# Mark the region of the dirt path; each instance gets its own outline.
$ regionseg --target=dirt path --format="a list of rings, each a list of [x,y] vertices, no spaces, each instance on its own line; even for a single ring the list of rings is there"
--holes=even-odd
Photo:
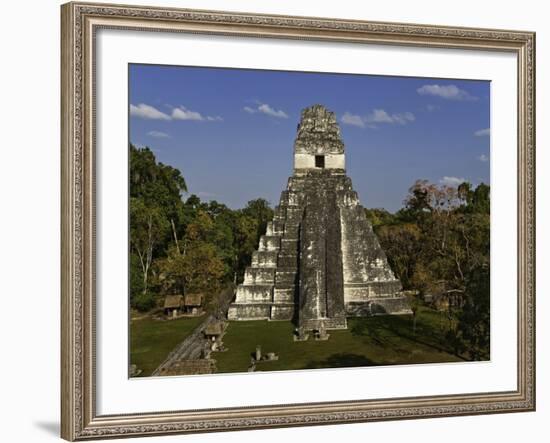
[[[207,352],[210,344],[204,335],[204,330],[211,324],[217,321],[226,319],[227,310],[233,295],[233,287],[229,287],[220,292],[218,296],[219,303],[219,307],[217,311],[217,317],[210,313],[195,329],[192,333],[188,336],[169,353],[167,357],[155,370],[151,376],[158,376],[167,371],[179,362],[186,360],[196,360],[203,359]]]

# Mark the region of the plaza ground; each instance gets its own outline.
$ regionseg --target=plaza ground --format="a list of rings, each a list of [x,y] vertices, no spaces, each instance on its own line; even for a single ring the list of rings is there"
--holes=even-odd
[[[132,319],[130,323],[130,363],[136,365],[142,371],[140,376],[149,376],[165,359],[170,352],[181,342],[204,320],[204,316],[198,317],[184,317],[174,320],[159,321],[148,317],[137,319]]]
[[[300,343],[293,340],[293,323],[285,321],[257,321],[231,322],[223,341],[228,351],[213,354],[217,362],[218,373],[246,371],[257,345],[261,345],[262,353],[275,352],[280,358],[275,361],[261,361],[256,366],[256,370],[267,371],[388,365],[463,361],[463,359],[453,354],[451,348],[445,344],[446,318],[439,312],[426,308],[421,308],[417,315],[417,322],[415,332],[411,315],[398,315],[348,319],[348,330],[329,330],[330,336],[329,341],[316,341],[312,339]]]
[[[257,371],[267,371],[386,365],[450,362],[464,361],[454,354],[452,348],[444,341],[448,324],[444,314],[424,306],[419,308],[415,331],[413,325],[412,315],[394,315],[348,319],[348,328],[344,330],[331,330],[329,341],[316,341],[312,339],[304,342],[293,341],[294,325],[289,321],[231,321],[222,342],[228,351],[212,353],[212,357],[216,360],[217,371],[221,373],[236,372],[246,372],[257,345],[261,345],[262,353],[275,352],[280,358],[275,361],[261,361],[256,366]],[[131,321],[131,362],[143,371],[141,376],[149,376],[174,347],[178,344],[203,320],[199,318],[183,318],[171,321],[158,321],[149,318]]]

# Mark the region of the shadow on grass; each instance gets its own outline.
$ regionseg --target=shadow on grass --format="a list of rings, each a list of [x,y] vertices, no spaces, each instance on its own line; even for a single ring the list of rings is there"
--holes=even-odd
[[[403,346],[403,341],[409,341],[440,352],[451,354],[465,361],[469,361],[468,359],[455,353],[451,345],[447,343],[441,333],[428,324],[419,319],[415,332],[413,332],[413,321],[411,316],[381,316],[357,319],[350,331],[354,336],[367,337],[379,346],[383,348],[391,348],[399,352],[408,353],[411,351]]]
[[[335,368],[351,367],[374,366],[379,364],[361,355],[350,353],[339,353],[329,356],[327,359],[319,361],[311,361],[306,364],[303,369]]]
[[[351,334],[355,336],[362,337],[368,337],[372,341],[381,347],[385,347],[390,344],[388,340],[384,338],[381,332],[382,328],[377,319],[372,317],[368,318],[359,319],[354,323],[350,330]]]

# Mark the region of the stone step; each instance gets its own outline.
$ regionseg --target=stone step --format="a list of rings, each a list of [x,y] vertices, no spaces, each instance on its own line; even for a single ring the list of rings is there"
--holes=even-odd
[[[275,275],[275,282],[278,286],[287,284],[290,285],[294,285],[298,284],[297,279],[298,274],[296,269],[287,271],[277,268]]]
[[[286,209],[286,213],[287,219],[293,219],[295,218],[300,219],[302,218],[303,208],[300,206],[295,205],[297,206],[292,205],[294,206],[288,206]]]
[[[234,304],[230,305],[228,312],[228,320],[254,320],[269,319],[271,316],[271,304],[267,303],[251,304]]]
[[[271,222],[272,224],[271,228],[272,230],[272,234],[275,235],[282,235],[284,232],[285,225],[283,219],[275,219]]]
[[[293,304],[279,306],[274,304],[271,308],[271,314],[270,316],[271,320],[291,320],[294,315],[295,308]]]
[[[276,271],[281,272],[298,272],[298,271],[297,267],[293,266],[287,267],[289,266],[277,266]]]
[[[281,243],[281,237],[276,235],[262,235],[260,238],[258,250],[261,251],[276,251],[280,249]]]
[[[252,256],[252,260],[251,267],[258,268],[273,268],[277,266],[277,261],[278,251],[254,251]]]
[[[265,236],[281,236],[284,232],[284,221],[272,221],[274,220],[267,222],[266,232]]]
[[[276,212],[274,209],[274,214],[278,216],[284,217],[288,217],[290,213],[297,212],[301,212],[301,206],[297,200],[297,198],[292,198],[292,200],[281,200],[280,204],[275,208],[277,208]]]
[[[283,235],[288,238],[298,238],[299,232],[300,224],[301,223],[288,221],[284,223],[284,233]]]
[[[286,283],[281,282],[277,283],[277,281],[274,286],[274,292],[275,290],[282,291],[296,291],[298,286],[298,285],[294,283],[290,283],[286,282]]]
[[[280,202],[280,206],[295,207],[300,206],[300,201],[299,196],[300,195],[295,192],[287,190],[288,191],[283,191],[281,194]]]
[[[336,174],[331,176],[320,178],[322,177],[310,177],[302,175],[293,177],[289,180],[288,191],[303,195],[305,193],[310,192],[313,190],[337,190],[344,191],[353,189],[351,181],[347,176],[340,174]]]
[[[290,223],[299,224],[301,221],[303,213],[303,208],[296,206],[289,206],[284,208],[280,210],[280,215],[284,220],[285,224]]]
[[[275,278],[275,272],[276,268],[256,268],[248,267],[245,272],[243,285],[267,284],[274,284]]]
[[[298,262],[298,257],[297,253],[292,254],[290,253],[280,253],[277,259],[277,267],[281,267],[296,268],[297,270]]]
[[[344,191],[344,195],[343,197],[345,204],[349,206],[354,205],[359,205],[361,209],[364,213],[364,209],[359,203],[359,198],[357,192],[353,190],[346,190],[348,191]]]
[[[346,317],[334,317],[332,318],[308,319],[304,319],[300,321],[300,325],[307,330],[318,330],[323,326],[325,330],[338,329],[346,329],[347,327]]]
[[[273,299],[274,303],[294,303],[296,296],[296,288],[293,286],[289,288],[274,288]]]
[[[281,239],[279,246],[281,253],[285,254],[289,253],[290,254],[297,254],[298,252],[298,238],[295,238],[287,237],[286,236],[282,238]]]
[[[345,303],[346,315],[351,316],[362,317],[375,315],[396,314],[411,314],[412,310],[406,297],[389,297],[387,298],[373,298],[366,301],[354,301]]]
[[[239,285],[237,289],[235,302],[236,304],[243,303],[264,303],[272,301],[273,289],[273,285]]]
[[[297,228],[292,232],[288,231],[288,232],[282,234],[281,236],[281,240],[284,241],[293,241],[298,242],[299,238],[299,229]]]
[[[401,291],[402,287],[400,281],[396,279],[391,280],[367,282],[359,282],[355,283],[347,281],[344,281],[344,294],[346,302],[351,301],[356,301],[367,300],[373,297],[395,297],[395,295]]]

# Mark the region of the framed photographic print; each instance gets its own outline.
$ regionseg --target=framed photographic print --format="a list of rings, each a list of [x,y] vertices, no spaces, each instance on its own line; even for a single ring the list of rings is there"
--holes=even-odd
[[[528,32],[83,3],[68,3],[62,9],[62,437],[69,440],[340,423],[534,410],[535,406],[535,217],[535,102],[535,35]]]

